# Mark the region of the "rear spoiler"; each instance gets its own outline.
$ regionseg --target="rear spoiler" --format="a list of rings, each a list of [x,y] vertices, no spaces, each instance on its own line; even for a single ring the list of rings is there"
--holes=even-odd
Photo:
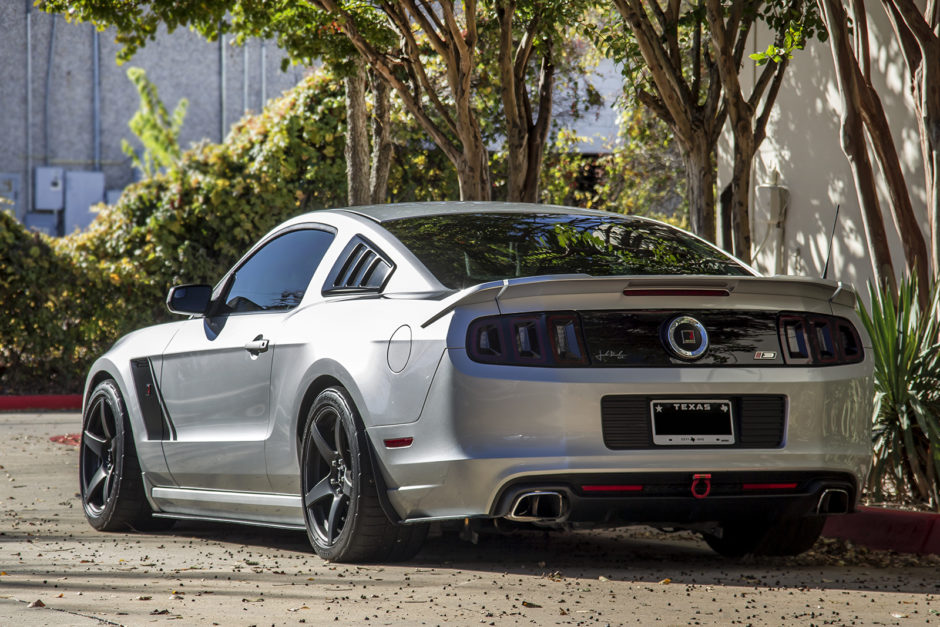
[[[847,307],[854,308],[857,301],[855,289],[840,281],[818,279],[807,277],[778,276],[770,277],[662,276],[627,277],[616,278],[574,274],[517,278],[480,284],[453,294],[442,302],[442,308],[421,325],[423,329],[458,307],[494,301],[498,302],[518,298],[559,295],[571,293],[594,294],[629,291],[647,292],[685,290],[693,291],[724,292],[728,295],[741,294],[791,296],[809,298]]]

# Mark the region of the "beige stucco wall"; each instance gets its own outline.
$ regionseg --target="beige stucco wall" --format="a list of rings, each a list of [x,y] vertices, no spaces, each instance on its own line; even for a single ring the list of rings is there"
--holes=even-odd
[[[767,137],[760,148],[754,167],[754,186],[771,183],[775,169],[780,174],[779,183],[788,189],[789,195],[782,250],[785,271],[790,274],[821,276],[825,265],[836,206],[841,206],[832,249],[829,277],[851,283],[864,293],[872,275],[870,257],[851,171],[840,145],[840,125],[841,105],[828,43],[813,42],[806,50],[796,53],[773,112]],[[880,5],[870,6],[870,32],[873,80],[885,106],[915,208],[926,230],[926,209],[921,156],[917,129],[905,83],[906,69],[889,23]],[[752,234],[756,250],[772,228],[768,223],[767,192],[758,188],[752,196]],[[889,213],[884,183],[879,179],[879,187],[893,258],[903,260],[900,240]],[[757,253],[755,264],[762,271],[774,273],[777,250],[769,243]],[[726,134],[720,150],[719,185],[724,186],[730,174],[730,135]],[[748,90],[757,71],[747,58],[744,73]],[[765,31],[756,36],[757,49],[766,48],[769,37]]]

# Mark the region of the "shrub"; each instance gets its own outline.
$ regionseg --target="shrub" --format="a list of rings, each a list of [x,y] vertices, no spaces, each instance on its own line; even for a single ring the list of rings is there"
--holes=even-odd
[[[120,307],[119,299],[101,298],[111,290],[108,276],[74,263],[56,245],[55,241],[43,235],[29,232],[9,213],[0,212],[0,319],[4,320],[0,328],[0,394],[18,390],[28,382],[28,390],[34,392],[73,391],[81,388],[84,373],[75,363],[87,364],[92,355],[113,340],[115,330],[110,312]]]
[[[872,309],[870,315],[863,305],[859,307],[861,319],[872,340],[875,365],[875,405],[873,419],[873,464],[867,483],[868,492],[877,500],[895,500],[925,504],[940,512],[938,493],[940,486],[940,339],[940,284],[935,284],[931,292],[928,306],[924,311],[919,307],[917,282],[913,277],[902,281],[896,303],[888,289],[879,290],[869,287]]]
[[[103,206],[89,229],[56,240],[28,232],[12,217],[3,213],[0,225],[0,311],[0,394],[80,391],[90,362],[126,331],[171,319],[163,304],[168,287],[183,282],[214,283],[263,234],[286,219],[302,212],[347,204],[344,151],[345,105],[342,83],[323,70],[311,74],[260,113],[237,122],[223,144],[202,143],[184,152],[173,166],[127,188],[115,206]],[[389,182],[389,194],[395,201],[453,199],[457,182],[442,155],[426,146],[421,135],[398,112],[392,121],[396,155]]]

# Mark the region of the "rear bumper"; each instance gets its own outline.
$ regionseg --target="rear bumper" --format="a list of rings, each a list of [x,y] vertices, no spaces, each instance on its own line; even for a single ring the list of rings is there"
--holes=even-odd
[[[841,473],[726,472],[709,474],[707,479],[698,474],[683,473],[579,475],[558,476],[547,479],[535,477],[520,478],[505,486],[494,504],[493,517],[509,516],[516,501],[526,494],[538,491],[544,493],[556,492],[562,495],[562,513],[557,522],[638,523],[683,524],[737,520],[768,520],[806,516],[849,513],[853,511],[858,491],[853,476]]]
[[[870,462],[871,362],[827,368],[740,368],[578,369],[487,366],[471,362],[462,349],[448,349],[432,383],[419,420],[412,423],[374,427],[368,429],[386,485],[390,504],[402,520],[504,516],[508,510],[505,497],[520,486],[541,487],[559,486],[570,500],[572,520],[599,521],[619,519],[637,522],[687,522],[739,517],[748,510],[810,514],[830,482],[849,493],[847,509],[853,509]],[[601,417],[601,401],[606,395],[643,394],[659,397],[736,396],[751,394],[782,395],[788,400],[783,444],[773,448],[740,448],[701,446],[685,448],[657,446],[639,450],[613,450],[605,445]],[[689,491],[693,474],[711,474],[716,482],[743,483],[745,477],[776,476],[782,473],[800,477],[795,493],[737,494],[718,487],[704,499],[694,499]],[[580,490],[587,480],[601,483],[622,482],[646,486],[640,493],[589,495]],[[384,440],[414,438],[408,448],[385,449]]]

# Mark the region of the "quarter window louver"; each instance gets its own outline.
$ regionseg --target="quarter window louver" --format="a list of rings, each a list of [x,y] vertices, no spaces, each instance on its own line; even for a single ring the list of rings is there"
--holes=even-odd
[[[349,243],[340,255],[336,264],[328,276],[323,293],[374,291],[380,291],[395,267],[378,248],[360,236],[356,236]]]

